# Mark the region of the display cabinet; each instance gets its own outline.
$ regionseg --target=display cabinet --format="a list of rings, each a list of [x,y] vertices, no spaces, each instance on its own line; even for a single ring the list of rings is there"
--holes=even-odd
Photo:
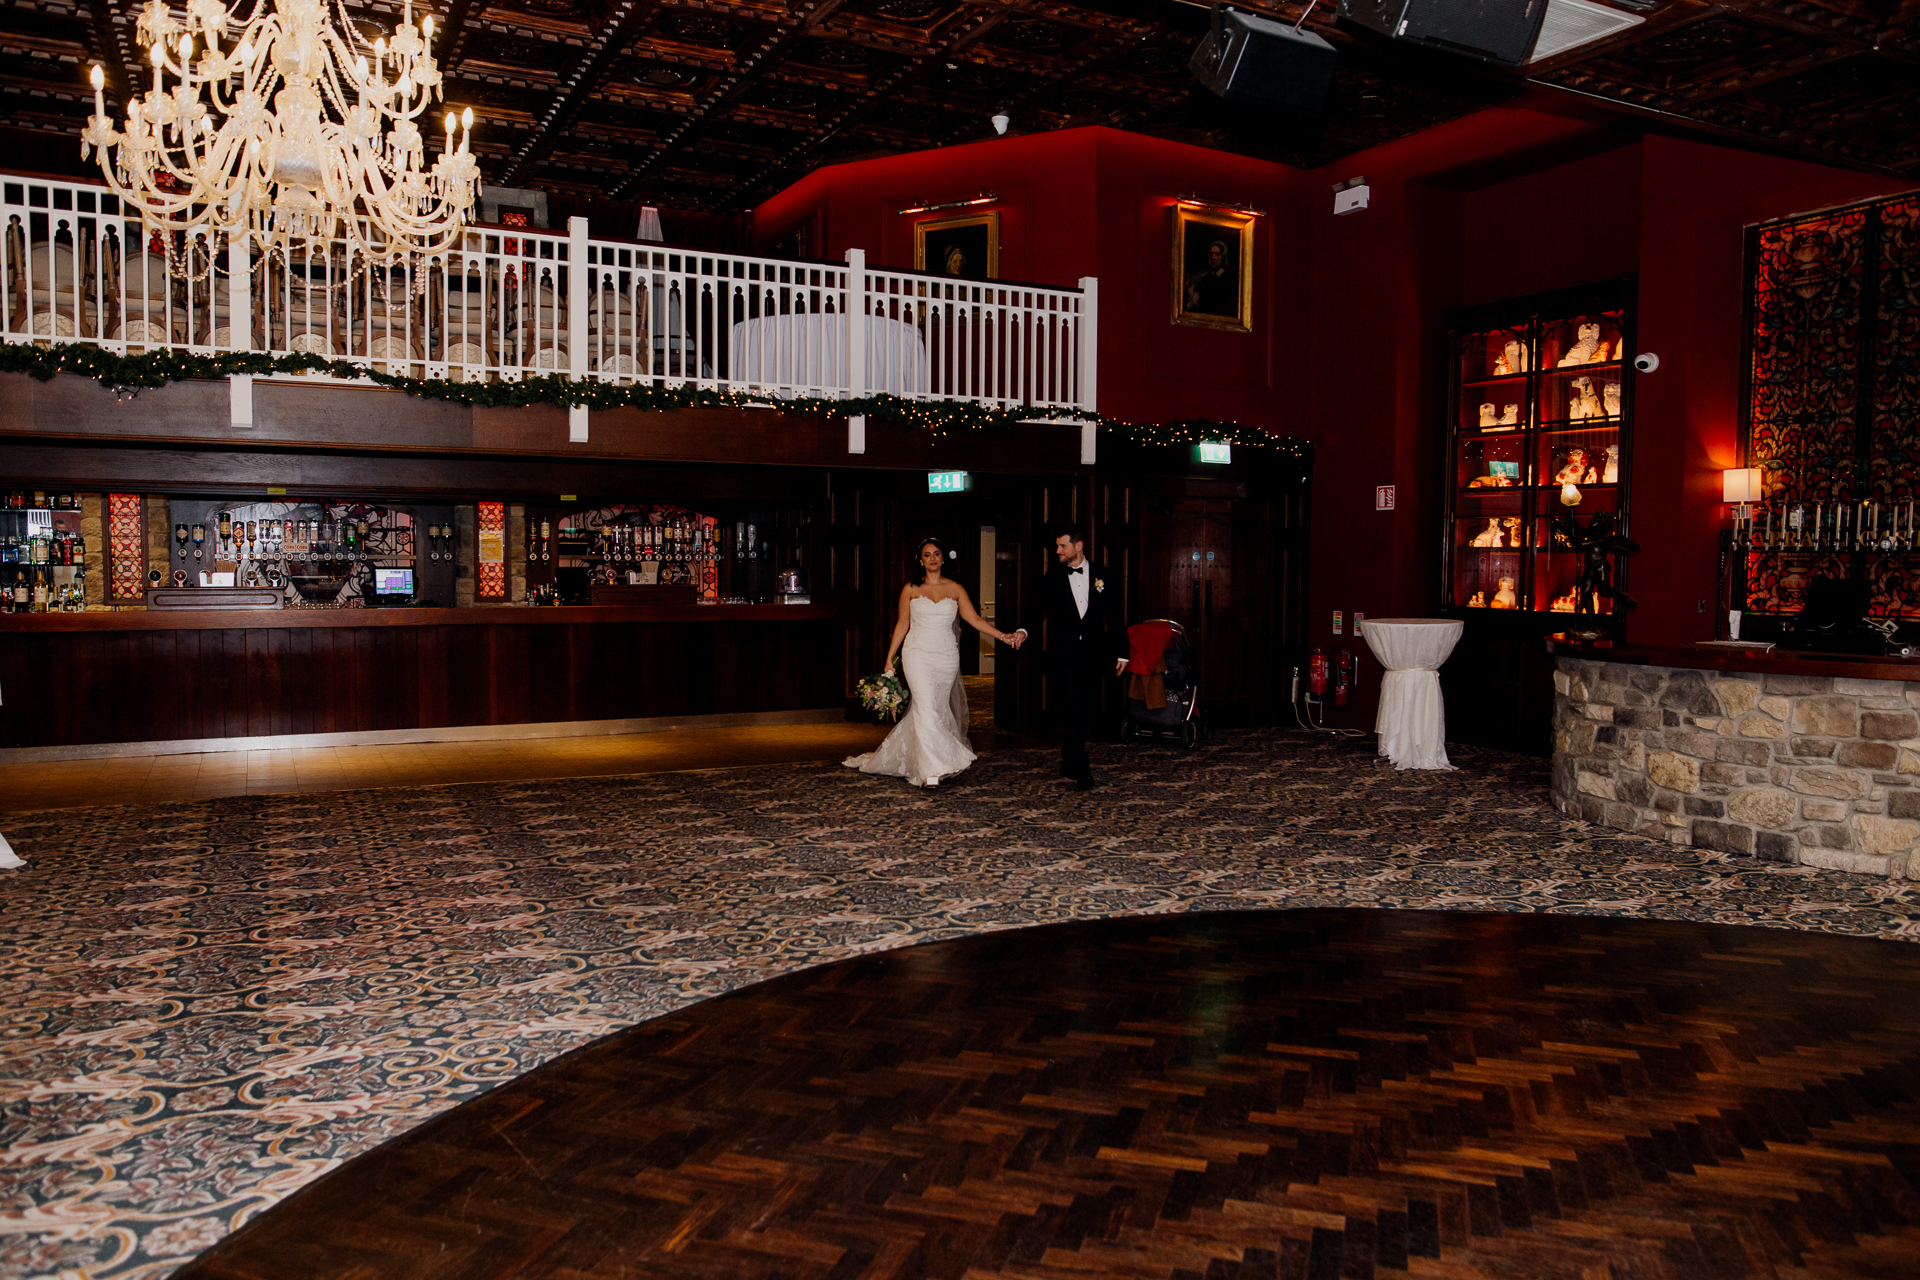
[[[1569,544],[1564,517],[1571,513],[1584,527],[1605,511],[1623,533],[1628,521],[1627,485],[1631,452],[1634,285],[1627,280],[1463,310],[1449,314],[1449,438],[1442,598],[1457,609],[1543,613],[1612,612],[1612,602],[1595,597],[1581,610],[1576,587],[1582,556]]]

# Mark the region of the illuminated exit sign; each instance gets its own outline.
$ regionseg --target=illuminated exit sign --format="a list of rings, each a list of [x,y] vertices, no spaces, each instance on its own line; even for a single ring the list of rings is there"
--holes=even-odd
[[[965,471],[939,471],[928,473],[928,493],[955,493],[968,491],[972,488],[970,473]]]
[[[1212,441],[1201,441],[1198,446],[1198,457],[1200,462],[1214,464],[1231,464],[1231,443]]]

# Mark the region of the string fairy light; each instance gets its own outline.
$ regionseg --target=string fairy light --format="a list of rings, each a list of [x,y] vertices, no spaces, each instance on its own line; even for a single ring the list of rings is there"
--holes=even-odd
[[[0,344],[0,372],[23,373],[44,382],[61,373],[92,378],[120,395],[184,380],[216,380],[235,375],[318,373],[346,380],[364,380],[414,396],[481,407],[584,406],[596,412],[625,408],[662,413],[697,408],[777,409],[789,413],[837,417],[857,415],[923,430],[937,438],[1027,426],[1052,420],[1075,427],[1090,422],[1112,437],[1143,445],[1188,445],[1214,441],[1305,465],[1311,443],[1238,423],[1201,419],[1138,423],[1070,409],[992,408],[970,401],[913,399],[883,394],[858,399],[798,398],[769,406],[761,393],[703,388],[689,382],[662,387],[571,379],[555,374],[515,381],[471,382],[392,375],[348,361],[307,354],[278,356],[244,353],[205,355],[169,350],[122,356],[84,343]]]

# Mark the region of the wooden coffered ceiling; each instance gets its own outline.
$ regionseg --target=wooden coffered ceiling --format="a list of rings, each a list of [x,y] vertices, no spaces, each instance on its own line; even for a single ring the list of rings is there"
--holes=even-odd
[[[475,141],[488,182],[718,211],[742,210],[820,165],[991,137],[990,115],[1005,110],[1021,133],[1098,123],[1302,166],[1314,166],[1539,88],[1562,92],[1605,112],[1650,118],[1832,163],[1920,175],[1920,0],[1612,0],[1644,21],[1623,33],[1521,70],[1506,70],[1390,42],[1335,21],[1331,2],[1316,6],[1306,21],[1340,48],[1340,70],[1323,120],[1307,123],[1223,102],[1196,86],[1186,64],[1209,13],[1188,0],[448,0],[438,40],[450,102],[475,108]],[[132,41],[132,0],[0,0],[0,95],[13,125],[75,135],[92,107],[84,76],[94,60],[107,66],[110,96],[146,88],[145,68]],[[386,0],[352,0],[355,14],[391,26],[400,7]],[[1298,3],[1263,0],[1241,6],[1297,19]]]

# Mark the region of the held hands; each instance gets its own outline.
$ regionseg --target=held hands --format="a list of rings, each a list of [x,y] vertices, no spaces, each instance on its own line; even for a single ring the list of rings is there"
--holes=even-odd
[[[1019,650],[1027,637],[1027,633],[1023,630],[1014,632],[1010,635],[1002,635],[998,637],[1015,650]]]

